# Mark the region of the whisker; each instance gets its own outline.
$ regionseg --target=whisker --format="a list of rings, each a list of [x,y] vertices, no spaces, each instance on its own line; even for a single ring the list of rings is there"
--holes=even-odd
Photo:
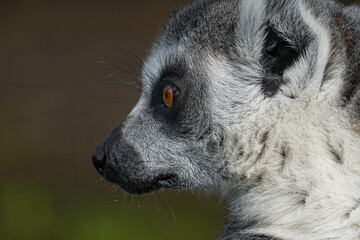
[[[106,66],[110,68],[109,71],[112,71],[104,79],[115,79],[116,82],[133,88],[137,90],[142,91],[141,75],[140,71],[135,70],[142,68],[142,61],[135,54],[123,49],[119,50],[114,50],[103,60],[97,61],[97,63]],[[123,80],[123,77],[133,79],[133,81]],[[116,56],[119,52],[123,57]],[[129,61],[122,58],[126,57]]]
[[[124,85],[129,86],[137,90],[142,91],[142,88],[137,86],[138,82],[134,81],[135,82],[130,82],[123,80],[116,80],[117,83]],[[110,74],[112,78],[114,76],[118,74],[116,73],[111,73],[112,74]]]
[[[108,70],[113,71],[119,71],[127,76],[137,79],[137,81],[142,82],[139,80],[140,74],[140,73],[130,70],[119,68],[121,67],[115,64],[103,61],[99,61],[96,63],[112,67],[114,68]]]
[[[173,220],[174,220],[175,223],[176,221],[176,217],[174,212],[172,208],[166,200],[159,192],[155,192],[155,193],[161,201],[162,203],[166,208],[167,209],[171,212]],[[171,218],[169,214],[169,218],[171,221]]]
[[[161,212],[158,206],[157,205],[155,200],[154,199],[154,194],[151,194],[151,198],[152,202],[154,205],[154,206],[156,209],[159,215],[161,215]]]
[[[117,48],[111,51],[113,52],[122,54],[126,56],[135,63],[138,67],[142,67],[143,63],[143,61],[136,55],[130,51],[122,48]]]
[[[131,52],[125,49],[119,48],[118,47],[117,51],[126,56],[130,58],[138,67],[142,68],[143,72],[147,75],[153,78],[156,76],[145,66],[144,66],[143,62],[138,56]]]

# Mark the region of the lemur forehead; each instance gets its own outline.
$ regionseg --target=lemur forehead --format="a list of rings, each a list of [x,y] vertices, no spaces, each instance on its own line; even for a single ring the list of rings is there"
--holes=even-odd
[[[185,73],[187,68],[192,65],[189,59],[193,59],[187,55],[188,53],[183,44],[180,43],[174,44],[170,46],[166,46],[160,43],[161,44],[156,45],[148,59],[145,62],[142,75],[142,79],[144,90],[150,90],[151,86],[162,79],[168,75],[175,75],[181,78]]]
[[[164,44],[172,44],[182,42],[186,39],[191,46],[189,47],[198,48],[203,48],[210,47],[213,49],[223,49],[229,46],[229,42],[233,39],[224,36],[234,35],[234,32],[239,14],[240,0],[204,0],[202,1],[197,1],[191,4],[172,16],[164,27],[164,32],[160,40]]]

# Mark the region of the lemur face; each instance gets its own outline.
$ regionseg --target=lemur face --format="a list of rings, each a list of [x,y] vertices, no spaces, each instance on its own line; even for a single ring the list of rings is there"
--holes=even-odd
[[[328,68],[329,61],[338,56],[330,51],[331,44],[329,28],[323,24],[320,15],[315,16],[313,3],[307,3],[303,1],[231,0],[222,1],[210,0],[197,2],[184,8],[170,19],[147,61],[145,62],[142,75],[143,91],[140,100],[124,122],[95,150],[93,157],[94,165],[104,178],[119,185],[128,193],[141,194],[160,189],[177,189],[198,188],[207,190],[232,188],[235,183],[243,184],[255,182],[264,174],[280,169],[286,156],[287,145],[296,139],[282,137],[291,131],[291,123],[298,122],[300,126],[303,118],[314,117],[312,109],[319,109],[322,103],[341,93],[330,89],[340,88],[341,82],[336,81],[336,76],[341,75],[342,68]]]

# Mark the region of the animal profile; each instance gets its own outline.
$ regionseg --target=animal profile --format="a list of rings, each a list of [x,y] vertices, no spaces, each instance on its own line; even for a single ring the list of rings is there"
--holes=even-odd
[[[360,8],[356,6],[346,6],[331,0],[198,0],[174,14],[167,22],[144,65],[141,79],[143,87],[140,100],[126,119],[94,150],[93,161],[96,168],[105,179],[118,185],[127,192],[133,194],[143,194],[158,190],[180,190],[193,189],[217,193],[229,201],[230,215],[221,240],[331,240],[351,240],[360,239]]]

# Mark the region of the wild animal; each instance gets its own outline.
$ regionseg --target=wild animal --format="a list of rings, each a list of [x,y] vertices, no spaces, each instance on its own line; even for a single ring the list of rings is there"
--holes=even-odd
[[[360,239],[360,8],[356,6],[346,6],[331,0],[198,0],[174,14],[165,25],[163,31],[144,64],[141,80],[143,85],[140,100],[129,115],[93,153],[93,163],[102,176],[132,194],[143,194],[158,190],[175,190],[198,189],[202,191],[219,193],[229,201],[230,215],[221,240],[258,240],[262,239],[287,240],[351,240]]]

